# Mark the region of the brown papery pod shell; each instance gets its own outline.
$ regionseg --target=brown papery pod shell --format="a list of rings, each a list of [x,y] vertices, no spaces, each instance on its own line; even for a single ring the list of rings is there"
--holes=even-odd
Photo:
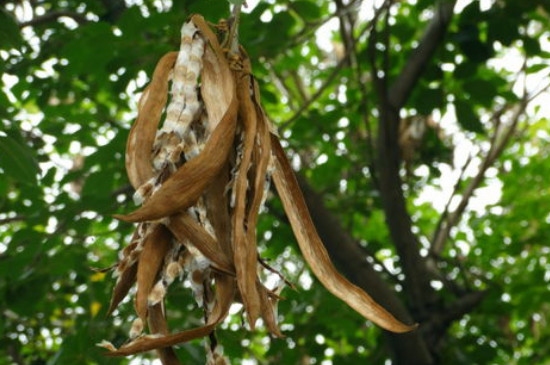
[[[112,294],[110,305],[107,312],[107,316],[111,314],[117,307],[120,302],[122,301],[136,281],[136,277],[138,262],[135,262],[131,265],[126,267],[124,271],[120,274],[120,278],[118,279]]]
[[[220,62],[220,57],[225,57],[213,51],[213,49],[206,47],[203,57],[203,66],[201,74],[201,94],[208,116],[209,123],[207,127],[208,132],[212,132],[222,118],[227,108],[231,101],[232,95],[226,91],[232,88],[232,73],[228,66],[227,62]]]
[[[342,300],[368,320],[370,320],[386,330],[399,333],[411,331],[418,325],[407,325],[401,322],[373,300],[370,296],[358,287],[351,283],[338,272],[333,265],[312,221],[306,204],[293,171],[290,165],[277,137],[272,134],[272,149],[276,159],[276,166],[273,176],[276,188],[297,240],[303,256],[315,275],[330,292]]]
[[[156,134],[163,110],[167,101],[169,76],[177,57],[178,52],[170,52],[163,56],[157,64],[151,82],[145,90],[140,98],[138,116],[131,128],[127,142],[126,151],[126,168],[129,180],[134,188],[137,189],[144,183],[154,176],[152,164],[151,155]]]
[[[137,273],[136,311],[141,319],[145,322],[147,316],[148,296],[156,280],[166,254],[172,245],[172,237],[167,228],[159,224],[157,224],[150,227],[150,231],[144,239],[144,243],[138,266]]]
[[[225,319],[234,300],[236,293],[236,282],[234,277],[221,274],[213,274],[216,283],[215,288],[215,306],[208,320],[207,324],[218,324]]]
[[[219,101],[230,99],[229,104],[224,104],[220,107],[224,110],[223,116],[212,133],[203,150],[198,156],[188,161],[166,180],[158,191],[149,198],[141,208],[127,215],[115,215],[114,217],[123,220],[133,222],[156,220],[184,210],[195,204],[206,188],[218,174],[226,161],[234,139],[238,106],[235,94],[235,85],[231,74],[228,79],[220,73],[219,77],[223,81],[218,85],[203,86],[205,90],[216,87],[222,88],[227,97]],[[217,62],[227,64],[225,58],[216,58]]]
[[[163,304],[164,303],[160,302],[149,308],[148,320],[150,332],[153,334],[159,333],[163,335],[168,335],[168,329],[163,309]],[[163,365],[180,365],[181,363],[175,353],[172,347],[166,347],[157,349],[157,353]]]
[[[229,175],[229,165],[227,162],[204,195],[204,202],[206,206],[208,219],[209,219],[214,229],[215,235],[219,245],[227,260],[233,264],[233,251],[231,239],[231,218],[228,209],[228,198],[225,189],[230,180]]]
[[[258,280],[257,284],[260,295],[261,307],[261,311],[262,317],[265,323],[267,328],[272,335],[281,338],[285,336],[280,332],[277,322],[274,309],[275,309],[277,299],[269,297],[268,291]]]
[[[257,275],[257,248],[254,240],[249,240],[245,229],[246,221],[247,192],[248,184],[248,173],[251,163],[252,153],[255,147],[257,121],[255,108],[250,98],[251,80],[249,73],[250,65],[246,63],[244,72],[238,74],[237,94],[239,101],[239,119],[242,123],[244,139],[242,157],[235,180],[235,206],[233,214],[233,231],[234,259],[238,285],[251,329],[255,329],[255,323],[260,314],[260,300],[256,285]]]
[[[234,276],[235,274],[235,269],[233,263],[226,255],[216,239],[209,234],[200,224],[187,213],[181,213],[171,217],[168,227],[179,243],[180,242],[184,242],[188,239],[204,256],[212,262],[215,268],[229,275]]]
[[[193,329],[168,335],[163,337],[153,338],[139,338],[131,343],[117,350],[106,353],[105,356],[125,356],[160,348],[168,347],[195,339],[204,337],[210,334],[216,327],[227,315],[235,294],[235,286],[234,279],[225,275],[215,276],[216,284],[216,302],[212,314],[209,319],[207,325]]]
[[[247,221],[247,234],[250,241],[256,242],[256,227],[261,204],[263,199],[264,192],[264,188],[266,181],[266,175],[271,155],[271,147],[270,132],[268,122],[260,106],[255,104],[258,121],[256,140],[257,146],[254,151],[252,167],[251,168],[254,173],[252,175],[253,186],[251,187],[252,197],[248,210]]]
[[[181,343],[191,341],[191,340],[204,337],[210,334],[216,327],[217,323],[212,324],[160,337],[151,338],[145,337],[138,338],[127,345],[117,350],[105,353],[105,356],[115,357],[122,356],[126,356],[161,348],[172,346]]]
[[[127,215],[113,215],[118,219],[131,222],[151,221],[175,214],[194,205],[205,189],[214,179],[225,162],[234,138],[236,121],[237,103],[235,97],[228,108],[225,115],[208,140],[203,151],[196,157],[187,162],[165,181],[159,190],[149,198],[141,208]]]

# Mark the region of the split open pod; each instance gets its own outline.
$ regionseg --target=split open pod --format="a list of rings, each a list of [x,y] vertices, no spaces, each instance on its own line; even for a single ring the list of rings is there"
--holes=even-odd
[[[276,308],[282,286],[267,288],[257,273],[265,264],[259,259],[256,238],[256,227],[258,216],[269,189],[269,182],[273,180],[305,260],[321,283],[331,292],[367,319],[390,331],[405,332],[416,328],[400,322],[363,291],[344,278],[334,267],[315,229],[293,171],[260,103],[259,87],[252,75],[251,62],[242,46],[237,54],[230,54],[201,16],[196,15],[183,25],[180,51],[166,54],[159,62],[149,83],[141,97],[137,119],[131,129],[126,150],[126,168],[130,182],[136,190],[135,201],[142,207],[128,214],[115,216],[121,220],[138,223],[130,244],[123,249],[114,273],[117,277],[109,312],[113,311],[136,283],[135,305],[137,317],[132,325],[129,342],[117,349],[106,341],[100,344],[110,350],[107,356],[123,356],[156,349],[164,364],[180,364],[171,346],[200,337],[211,336],[217,325],[227,316],[231,304],[238,302],[243,304],[249,326],[253,330],[259,317],[273,336],[282,336],[277,324]],[[189,280],[193,297],[204,312],[204,326],[171,333],[167,327],[164,306],[165,295],[170,285],[185,276]],[[208,364],[223,364],[226,360],[213,340],[208,348]]]

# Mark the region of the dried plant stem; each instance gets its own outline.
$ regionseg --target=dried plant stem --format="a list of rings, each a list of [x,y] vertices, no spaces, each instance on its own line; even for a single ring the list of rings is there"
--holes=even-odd
[[[238,30],[241,10],[242,4],[237,4],[233,6],[232,15],[232,24],[230,28],[229,41],[230,51],[232,55],[239,55],[239,49]]]

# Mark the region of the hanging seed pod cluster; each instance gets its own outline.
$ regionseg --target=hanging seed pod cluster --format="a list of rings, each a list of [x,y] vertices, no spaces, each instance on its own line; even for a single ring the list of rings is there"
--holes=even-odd
[[[243,48],[236,53],[229,53],[220,43],[217,36],[201,16],[196,15],[183,25],[180,51],[166,54],[158,63],[150,82],[140,98],[138,116],[130,131],[126,152],[126,167],[129,179],[136,191],[133,199],[142,207],[127,215],[115,216],[121,220],[138,223],[130,244],[124,248],[114,269],[117,278],[109,310],[110,314],[137,283],[134,301],[137,318],[132,324],[128,342],[117,349],[106,340],[99,345],[111,350],[105,354],[112,356],[125,356],[156,349],[163,364],[180,364],[171,346],[197,338],[209,336],[211,340],[207,348],[208,364],[226,364],[213,331],[224,320],[233,302],[242,303],[249,327],[253,330],[259,317],[273,336],[282,337],[277,324],[277,305],[282,284],[274,288],[266,287],[257,273],[266,265],[258,257],[256,238],[256,223],[269,186],[269,180],[273,180],[303,255],[312,271],[326,288],[366,318],[391,331],[404,332],[414,328],[400,322],[337,272],[316,232],[295,177],[277,136],[272,130],[260,103],[259,88],[251,74],[251,63]],[[204,324],[200,327],[176,332],[168,330],[164,303],[169,286],[185,277],[191,284],[191,293],[204,314]]]

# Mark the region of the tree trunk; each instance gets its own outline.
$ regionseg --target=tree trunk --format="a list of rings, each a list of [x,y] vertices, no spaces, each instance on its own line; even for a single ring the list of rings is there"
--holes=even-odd
[[[322,196],[313,191],[310,185],[300,175],[298,179],[312,218],[320,237],[334,262],[349,280],[363,289],[376,301],[405,323],[410,323],[414,321],[411,315],[401,300],[392,289],[380,276],[367,261],[365,253],[354,239],[343,228],[337,218],[324,206]],[[419,328],[409,333],[403,334],[397,334],[386,332],[395,364],[402,365],[424,365],[435,364]]]

